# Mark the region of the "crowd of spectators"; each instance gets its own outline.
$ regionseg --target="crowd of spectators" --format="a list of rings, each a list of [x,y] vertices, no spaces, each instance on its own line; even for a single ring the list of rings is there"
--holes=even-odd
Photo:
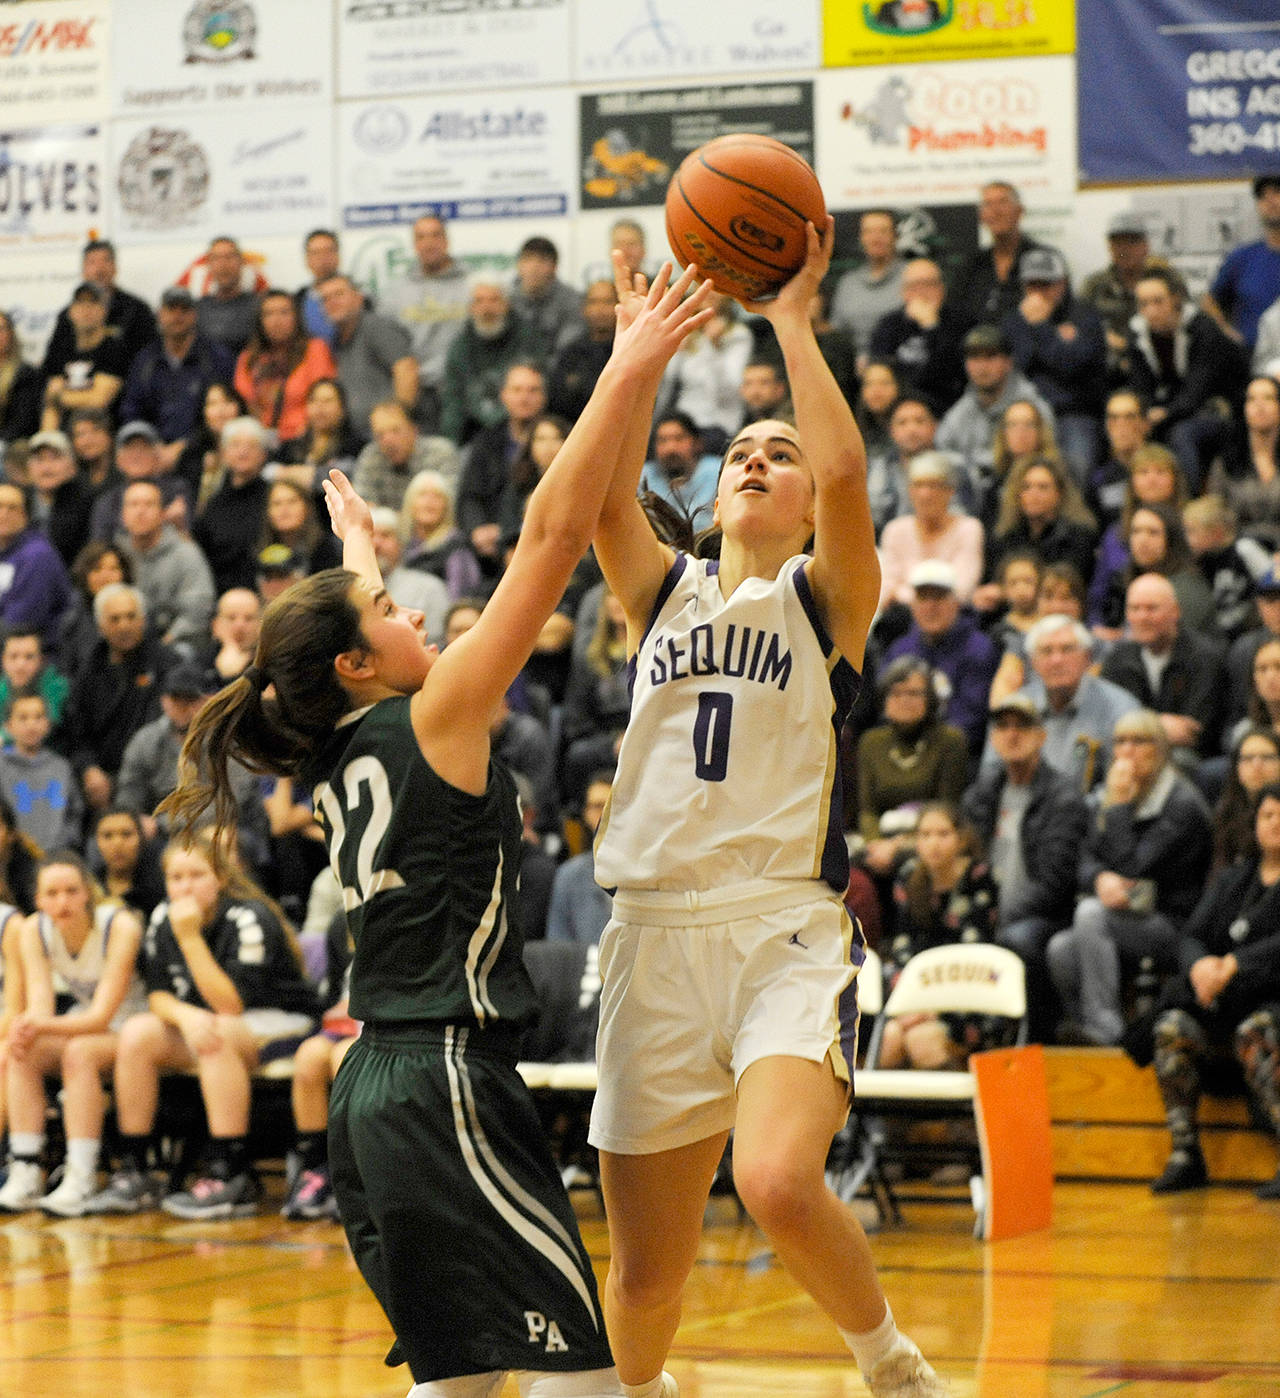
[[[884,583],[858,707],[846,738],[845,822],[855,867],[849,897],[887,949],[937,935],[981,883],[983,913],[955,925],[1014,948],[1027,965],[1032,1033],[1043,1042],[1128,1043],[1187,967],[1204,877],[1259,857],[1253,814],[1280,747],[1280,175],[1253,185],[1264,237],[1232,252],[1198,305],[1177,270],[1152,256],[1142,220],[1126,212],[1108,225],[1106,265],[1074,278],[1061,253],[1026,236],[1017,189],[996,181],[979,191],[987,247],[948,278],[937,260],[900,256],[891,209],[861,215],[859,263],[835,277],[812,308],[820,343],[863,428]],[[251,663],[262,609],[294,580],[339,563],[320,488],[328,469],[343,468],[374,509],[378,554],[393,599],[421,612],[441,645],[473,621],[504,570],[529,494],[563,442],[611,351],[614,289],[603,277],[578,290],[559,278],[556,245],[532,236],[516,251],[514,276],[471,274],[451,252],[445,222],[427,215],[413,224],[411,267],[371,299],[344,270],[338,235],[319,228],[305,238],[306,286],[265,287],[230,236],[209,244],[205,292],[169,285],[153,309],[117,285],[113,246],[93,240],[39,367],[24,361],[11,320],[0,313],[0,720],[0,904],[31,914],[40,851],[75,850],[104,891],[148,916],[165,904],[157,804],[173,786],[181,739],[198,706]],[[625,631],[589,554],[495,724],[494,748],[523,781],[531,874],[525,934],[587,941],[599,935],[609,906],[591,882],[589,849],[628,708]],[[789,386],[767,324],[727,299],[673,359],[658,404],[642,488],[703,530],[711,521],[721,447],[745,422],[788,414]],[[246,877],[317,949],[336,911],[309,792],[243,772],[239,856]],[[620,220],[614,242],[636,266],[648,265],[641,230]],[[916,845],[923,811],[938,850]]]

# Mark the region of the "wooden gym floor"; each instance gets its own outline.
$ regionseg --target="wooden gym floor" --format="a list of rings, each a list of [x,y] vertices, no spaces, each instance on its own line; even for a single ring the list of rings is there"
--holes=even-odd
[[[1139,1184],[1061,1183],[1055,1188],[1055,1225],[1044,1233],[994,1244],[975,1242],[965,1202],[908,1204],[905,1227],[872,1236],[874,1254],[896,1315],[950,1381],[956,1398],[1253,1398],[1280,1393],[1280,1204],[1262,1204],[1247,1189],[1222,1187],[1160,1201]],[[409,1386],[408,1370],[382,1367],[388,1328],[355,1270],[336,1225],[290,1224],[268,1211],[257,1219],[219,1224],[184,1223],[157,1213],[134,1219],[47,1220],[34,1213],[0,1221],[0,1396],[14,1398],[118,1395],[122,1398],[402,1398]],[[727,1199],[713,1200],[670,1366],[687,1398],[854,1398],[865,1391],[832,1328],[771,1257],[763,1238]],[[608,1236],[594,1195],[575,1193],[587,1243],[603,1276]]]

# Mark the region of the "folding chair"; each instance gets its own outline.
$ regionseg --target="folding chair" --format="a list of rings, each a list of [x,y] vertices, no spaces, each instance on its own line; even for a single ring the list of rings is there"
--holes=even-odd
[[[872,1034],[865,1067],[855,1075],[854,1093],[861,1134],[858,1167],[845,1183],[845,1196],[870,1183],[883,1218],[897,1223],[901,1217],[896,1194],[883,1172],[884,1137],[867,1118],[902,1117],[913,1120],[976,1120],[982,1169],[971,1177],[971,1194],[977,1215],[976,1234],[991,1238],[996,1215],[1037,1227],[1051,1196],[1052,1172],[1048,1141],[1048,1112],[1041,1051],[1028,1049],[1024,967],[1017,954],[989,943],[938,946],[917,954],[903,968]],[[1013,1049],[971,1055],[968,1071],[878,1068],[886,1021],[908,1013],[984,1015],[1008,1020]],[[1020,1154],[1019,1137],[1030,1145],[1025,1161],[1009,1157]]]

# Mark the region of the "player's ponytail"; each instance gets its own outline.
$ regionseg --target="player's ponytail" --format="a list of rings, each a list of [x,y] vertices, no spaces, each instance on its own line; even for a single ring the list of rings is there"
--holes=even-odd
[[[213,821],[221,830],[235,826],[236,800],[229,768],[233,759],[254,772],[294,777],[300,775],[351,703],[334,670],[334,657],[367,644],[360,630],[360,612],[349,595],[358,576],[343,569],[328,569],[293,585],[266,609],[254,661],[247,670],[206,702],[191,723],[180,757],[177,787],[156,810],[170,816],[175,835],[189,834],[213,807]]]

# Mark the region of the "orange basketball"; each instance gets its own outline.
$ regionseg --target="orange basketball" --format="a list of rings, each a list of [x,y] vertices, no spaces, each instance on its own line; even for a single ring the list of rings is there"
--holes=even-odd
[[[802,157],[779,140],[756,134],[730,134],[711,141],[688,154],[669,184],[665,205],[668,243],[682,267],[692,262],[717,289],[746,302],[775,292],[803,264],[806,253],[806,223],[811,221],[820,232],[826,227],[826,203],[815,173]]]

